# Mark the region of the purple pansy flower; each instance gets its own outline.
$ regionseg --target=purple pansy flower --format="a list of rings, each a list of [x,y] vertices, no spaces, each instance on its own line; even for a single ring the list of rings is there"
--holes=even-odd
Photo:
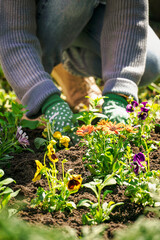
[[[24,132],[23,131],[21,126],[19,127],[17,127],[16,138],[17,138],[19,143],[24,147],[28,146],[26,145],[31,145],[29,143],[27,134]]]
[[[148,103],[149,102],[141,102],[141,105],[142,103],[145,108]]]
[[[130,105],[129,103],[126,108],[126,111],[129,112],[134,112],[134,108],[138,106],[138,103],[136,101],[132,101]]]
[[[134,107],[130,104],[128,104],[126,108],[126,111],[129,112],[134,112]]]
[[[145,166],[144,168],[144,165],[140,164],[143,162],[144,164],[144,161],[147,166],[147,162],[145,161],[145,157],[143,153],[139,152],[139,153],[134,155],[133,159],[133,163],[131,163],[132,166],[135,174],[138,175],[141,168],[141,170],[144,170]]]
[[[139,105],[137,101],[133,100],[135,101],[131,101],[133,102],[131,103],[134,108],[138,106]]]
[[[138,115],[137,115],[139,119],[144,120],[147,118],[148,114],[148,112],[138,112]]]
[[[141,111],[143,112],[147,112],[151,109],[145,107],[141,107]]]

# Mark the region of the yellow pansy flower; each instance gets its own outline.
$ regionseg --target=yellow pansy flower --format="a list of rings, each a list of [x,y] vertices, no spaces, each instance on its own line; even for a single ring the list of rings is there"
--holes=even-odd
[[[41,172],[44,167],[42,163],[38,160],[35,160],[37,168],[36,172],[33,179],[31,180],[34,182],[35,182],[41,179]]]
[[[65,147],[66,148],[68,148],[70,140],[71,139],[67,136],[63,136],[59,139],[59,143]]]
[[[57,132],[54,132],[53,137],[57,139],[59,139],[63,136],[62,135],[59,131],[55,131]]]
[[[57,142],[53,139],[49,142],[53,145],[56,145]]]
[[[55,149],[54,149],[52,144],[50,143],[47,147],[48,150],[47,155],[50,161],[55,162],[59,161],[58,160],[57,156],[55,154]]]
[[[78,175],[74,174],[76,175],[72,175],[71,174],[70,179],[67,183],[67,187],[69,191],[74,191],[79,190],[80,186],[81,188],[82,180],[83,180],[81,176],[82,175]]]

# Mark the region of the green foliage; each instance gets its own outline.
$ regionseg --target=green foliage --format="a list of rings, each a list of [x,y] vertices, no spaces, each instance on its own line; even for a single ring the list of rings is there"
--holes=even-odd
[[[148,102],[144,102],[138,105],[132,98],[129,98],[128,110],[132,110],[127,124],[118,124],[103,120],[99,121],[95,126],[89,125],[83,126],[77,130],[77,134],[84,137],[82,144],[83,145],[87,146],[85,155],[83,158],[85,164],[88,168],[93,176],[98,176],[102,179],[105,175],[114,173],[117,177],[117,183],[127,185],[126,194],[132,199],[130,200],[140,204],[154,206],[155,202],[150,191],[150,187],[153,179],[157,179],[159,175],[159,171],[150,171],[150,160],[149,156],[150,152],[156,149],[160,144],[158,141],[150,140],[151,131],[154,130],[156,119],[160,111],[160,107],[157,102],[160,96],[156,96],[150,104]],[[138,153],[146,159],[144,160],[139,159],[137,163],[130,144],[143,148],[143,153]],[[155,188],[159,192],[159,183],[157,183]],[[137,166],[137,170],[133,168]]]
[[[107,194],[113,192],[109,190],[105,190],[103,193],[103,196],[101,200],[101,193],[103,189],[107,186],[116,184],[116,182],[112,175],[108,175],[103,182],[99,179],[94,179],[94,181],[82,185],[85,187],[91,189],[94,193],[97,199],[97,203],[93,203],[93,202],[87,199],[84,199],[80,200],[77,206],[80,207],[86,207],[90,209],[90,212],[86,214],[83,214],[82,219],[82,223],[85,224],[91,225],[92,224],[99,224],[107,220],[109,220],[110,217],[109,216],[110,214],[116,206],[124,204],[122,202],[116,203],[115,203],[112,201],[108,202],[110,203],[104,202],[104,200]]]
[[[86,226],[82,228],[82,236],[79,237],[74,229],[68,226],[58,227],[51,227],[53,228],[38,226],[34,226],[27,223],[15,217],[13,217],[8,219],[4,218],[0,213],[0,240],[53,240],[79,240],[77,239],[86,240],[92,240],[90,239],[99,240],[104,240],[103,233],[106,226],[102,225],[91,227]]]
[[[13,92],[9,92],[8,95],[4,90],[0,90],[0,142],[1,146],[0,151],[0,164],[6,164],[8,159],[12,158],[11,154],[15,152],[20,152],[26,149],[32,151],[25,146],[29,145],[28,138],[21,128],[24,127],[28,127],[32,129],[33,129],[38,126],[38,121],[33,122],[21,119],[26,111],[24,110],[24,106],[20,104],[15,101],[15,96]]]
[[[156,170],[149,171],[144,169],[137,174],[134,173],[132,167],[131,169],[131,164],[128,164],[128,169],[126,164],[125,167],[120,173],[120,175],[117,175],[117,182],[126,186],[125,194],[129,197],[131,201],[136,203],[141,204],[144,206],[154,206],[159,205],[159,199],[157,203],[157,201],[154,197],[155,194],[158,194],[160,197],[160,182],[159,180],[160,172],[159,170],[155,171]]]
[[[5,210],[11,198],[16,197],[20,190],[18,190],[15,192],[9,187],[8,186],[9,184],[14,182],[15,181],[11,178],[7,178],[5,179],[0,181],[0,213]],[[4,176],[4,172],[1,168],[0,171],[0,179]],[[9,213],[10,216],[13,212],[13,209],[9,209],[8,213]]]
[[[130,144],[128,139],[130,134],[128,134],[128,138],[123,138],[122,135],[118,134],[107,134],[107,132],[102,130],[97,130],[99,131],[94,131],[89,135],[86,136],[86,140],[84,141],[84,145],[87,145],[86,153],[84,157],[83,156],[83,161],[85,161],[85,164],[92,174],[98,176],[104,176],[113,172],[119,171],[122,165],[122,161],[126,161],[125,157],[126,155],[127,157]]]
[[[0,152],[0,156],[1,164],[7,162],[8,159],[13,158],[9,155],[12,153],[16,152],[20,152],[24,149],[21,144],[16,137],[17,131],[18,126],[20,125],[21,119],[24,113],[24,111],[22,111],[23,107],[23,106],[15,102],[13,102],[12,101],[11,106],[12,111],[5,111],[0,112],[0,141],[1,145]]]
[[[100,102],[104,99],[102,98],[107,98],[105,97],[101,97],[94,99],[90,98],[92,97],[87,96],[86,98],[89,98],[90,100],[89,110],[87,111],[83,111],[77,114],[74,114],[74,118],[75,118],[81,121],[86,125],[90,125],[93,121],[94,119],[99,118],[107,118],[106,116],[98,112],[100,111],[99,106]]]
[[[25,222],[21,221],[16,218],[4,219],[0,214],[0,240],[18,240],[16,239],[23,240],[34,240],[32,239],[39,240],[61,240],[59,239],[68,240],[78,240],[78,238],[75,231],[69,227],[57,228],[52,228],[52,229],[33,226],[30,225]]]
[[[152,240],[158,240],[160,235],[160,230],[159,226],[160,224],[160,220],[156,219],[149,219],[142,217],[140,217],[134,224],[130,225],[127,229],[125,227],[125,230],[121,230],[117,231],[115,235],[114,240]]]
[[[37,129],[35,128],[39,127],[39,121],[38,120],[34,121],[26,120],[27,119],[22,119],[21,122],[21,126],[24,128],[28,128],[32,130]]]

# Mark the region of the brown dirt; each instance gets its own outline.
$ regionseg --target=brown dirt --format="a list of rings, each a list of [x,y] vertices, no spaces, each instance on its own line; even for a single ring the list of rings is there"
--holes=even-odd
[[[46,187],[46,180],[42,179],[34,183],[32,181],[36,168],[35,161],[37,159],[43,162],[43,157],[44,153],[43,150],[36,150],[33,143],[36,136],[41,136],[41,129],[29,131],[28,132],[31,147],[36,153],[28,152],[28,151],[18,154],[14,155],[14,159],[10,160],[10,164],[4,169],[7,176],[12,177],[17,183],[12,187],[14,190],[21,189],[21,190],[15,203],[19,211],[18,216],[22,219],[33,224],[39,224],[46,225],[50,227],[55,226],[61,226],[68,225],[73,228],[76,229],[79,234],[81,233],[82,222],[81,220],[82,214],[88,211],[84,208],[74,210],[70,213],[62,213],[58,212],[54,213],[47,213],[43,211],[38,209],[34,209],[30,207],[30,200],[34,198],[38,187],[39,186]],[[144,214],[144,210],[143,206],[135,204],[130,202],[129,198],[124,195],[125,187],[117,185],[111,188],[114,191],[106,197],[106,201],[124,202],[124,205],[119,206],[115,208],[114,212],[110,215],[110,220],[106,222],[108,226],[105,232],[104,238],[109,239],[113,238],[113,234],[115,230],[119,229],[126,228],[128,224],[134,222],[140,215]],[[83,183],[85,183],[90,175],[90,172],[83,166],[82,158],[85,150],[77,145],[67,150],[62,150],[57,153],[58,158],[62,161],[65,157],[68,161],[65,165],[65,169],[67,170],[71,168],[74,169],[74,173],[81,174],[83,178]],[[80,199],[89,199],[96,202],[96,199],[91,191],[87,189],[81,188],[78,192],[73,195],[69,198],[76,203],[78,203]],[[150,157],[151,170],[160,168],[160,148],[151,152]],[[152,134],[152,138],[155,140],[160,141],[160,129],[157,128]],[[152,217],[152,213],[148,213],[147,217]],[[60,165],[60,160],[59,163],[59,172],[61,172]]]

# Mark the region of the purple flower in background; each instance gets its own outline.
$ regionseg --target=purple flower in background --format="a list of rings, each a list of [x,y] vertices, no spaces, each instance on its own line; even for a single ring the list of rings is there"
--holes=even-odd
[[[133,102],[131,103],[134,108],[138,106],[139,105],[137,101],[133,100],[135,101],[131,101]]]
[[[19,143],[24,147],[29,146],[27,145],[31,145],[29,143],[27,134],[24,132],[23,131],[21,126],[19,127],[17,127],[16,138],[17,138]]]
[[[126,108],[126,111],[129,112],[134,112],[134,108],[138,106],[138,103],[136,101],[132,101],[130,105],[129,103]]]
[[[145,161],[145,157],[143,153],[139,152],[139,153],[134,155],[133,159],[133,163],[131,163],[131,164],[136,175],[138,175],[140,170],[144,170],[145,169],[144,165],[140,164],[142,163],[146,162],[145,163],[147,166],[147,162]]]
[[[145,108],[148,103],[149,102],[141,102],[141,105],[142,103]]]
[[[128,104],[126,108],[126,111],[129,112],[134,112],[134,107],[130,104]]]
[[[140,161],[141,162],[145,161],[145,156],[142,152],[138,152],[140,153],[134,155],[133,160],[133,161],[137,161],[140,165]]]
[[[145,107],[141,107],[141,111],[143,112],[147,112],[151,109]]]
[[[144,120],[147,118],[148,114],[148,112],[138,112],[138,115],[137,115],[139,119]]]
[[[137,162],[132,162],[134,163],[131,163],[133,170],[136,175],[138,175],[139,171],[139,166]]]

